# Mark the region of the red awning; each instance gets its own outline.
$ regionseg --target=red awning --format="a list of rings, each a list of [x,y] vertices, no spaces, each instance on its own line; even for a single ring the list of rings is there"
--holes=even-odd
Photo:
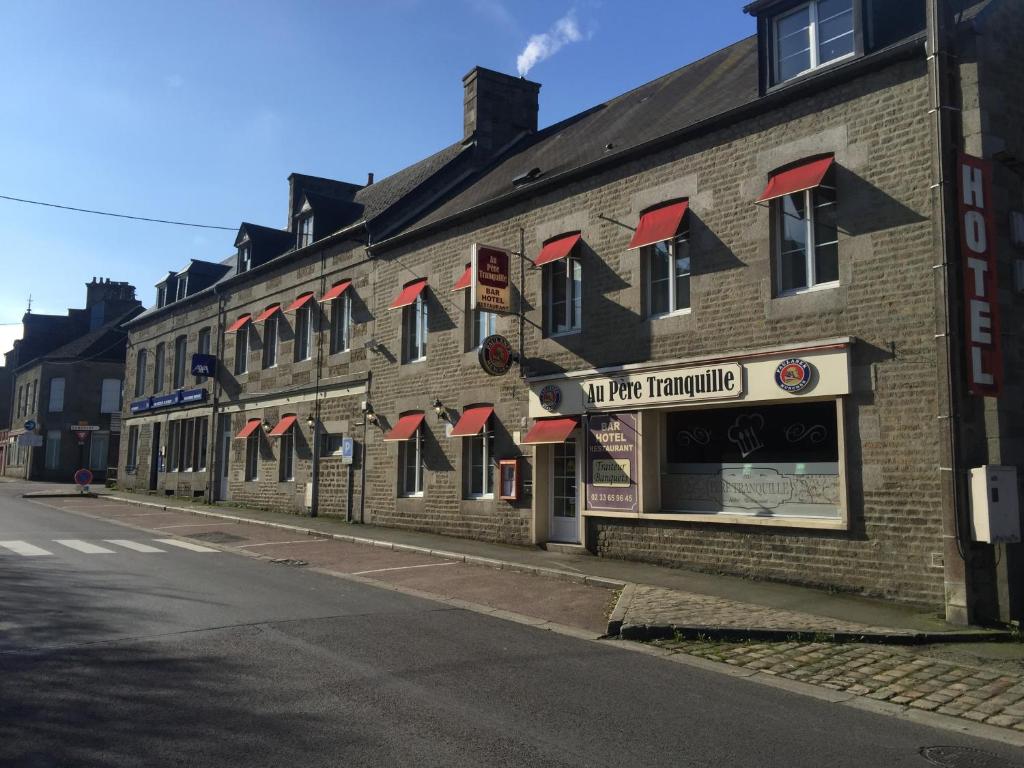
[[[389,309],[395,309],[404,307],[413,304],[417,298],[427,285],[427,279],[423,278],[412,282],[406,285],[396,299],[390,304]]]
[[[550,418],[538,419],[522,441],[522,444],[551,444],[564,443],[571,434],[578,426],[578,419],[574,417],[563,417],[561,418]]]
[[[273,428],[269,434],[270,437],[278,437],[282,436],[288,432],[296,422],[297,416],[294,414],[289,414],[282,417],[278,424]]]
[[[464,272],[455,284],[452,290],[452,292],[466,289],[471,286],[472,276],[472,266],[468,263]]]
[[[262,423],[261,419],[256,418],[248,420],[245,425],[236,436],[236,439],[244,439],[249,437],[259,429]]]
[[[256,322],[261,322],[265,321],[271,317],[280,310],[280,304],[275,304],[268,307],[256,318]]]
[[[480,433],[494,410],[492,406],[478,406],[465,409],[460,419],[451,432],[451,437],[461,437],[474,436]]]
[[[674,238],[678,232],[684,216],[688,208],[688,201],[683,201],[664,205],[641,214],[640,220],[636,231],[628,246],[628,250],[635,249]]]
[[[351,281],[346,280],[335,285],[326,292],[320,299],[320,303],[326,303],[342,295],[345,291],[351,285]]]
[[[297,298],[286,308],[285,312],[294,312],[301,308],[314,299],[314,294],[312,292],[302,295]]]
[[[761,203],[783,196],[814,188],[821,185],[825,175],[834,163],[834,156],[829,156],[809,161],[772,174],[763,193],[756,202]]]
[[[581,237],[581,233],[576,233],[563,235],[548,241],[544,244],[540,253],[534,263],[538,267],[567,257]]]
[[[251,314],[245,314],[240,317],[226,329],[226,332],[231,333],[241,330],[244,326],[250,322],[251,318]]]
[[[409,440],[417,431],[424,419],[424,412],[413,412],[400,416],[398,421],[390,431],[384,435],[383,441],[402,441]]]

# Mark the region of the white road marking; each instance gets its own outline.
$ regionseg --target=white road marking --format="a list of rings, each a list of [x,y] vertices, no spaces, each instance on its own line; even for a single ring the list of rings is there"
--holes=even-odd
[[[57,543],[74,550],[88,554],[114,554],[115,551],[80,540],[70,539],[72,540],[53,540]]]
[[[0,541],[0,546],[5,548],[16,554],[24,556],[34,556],[51,555],[52,553],[46,550],[23,541]]]
[[[173,539],[155,539],[159,543],[174,546],[192,551],[201,552],[216,552],[221,551],[216,549],[203,546],[189,542]]]
[[[208,527],[212,525],[216,525],[216,523],[198,523],[194,524],[183,524],[160,526],[155,527],[155,530],[160,530],[180,528],[195,527]]]
[[[129,540],[105,540],[106,542],[132,550],[144,553],[161,553],[165,551],[149,545]]]
[[[456,565],[456,562],[445,562],[443,563],[434,563],[397,567],[385,568],[361,571],[352,573],[349,575],[361,575],[384,572],[430,567],[438,567]]]
[[[306,538],[308,539],[290,541],[272,542],[260,543],[248,545],[240,545],[237,549],[245,548],[269,546],[277,545],[324,542],[330,540],[326,538]]]

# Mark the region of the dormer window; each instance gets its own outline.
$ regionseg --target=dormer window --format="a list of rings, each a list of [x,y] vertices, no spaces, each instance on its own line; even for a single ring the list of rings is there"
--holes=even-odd
[[[177,287],[176,300],[180,301],[186,297],[187,293],[188,275],[179,276],[177,283]]]
[[[855,48],[853,0],[813,0],[775,15],[770,21],[772,52],[772,81],[777,84],[854,54]]]
[[[237,271],[239,274],[247,272],[252,268],[252,257],[251,244],[247,239],[239,245],[238,250]]]
[[[313,242],[313,216],[311,212],[304,215],[299,219],[298,228],[298,242],[297,247],[302,248],[309,245]]]
[[[157,288],[157,307],[163,307],[167,302],[167,294],[166,285],[158,285]]]

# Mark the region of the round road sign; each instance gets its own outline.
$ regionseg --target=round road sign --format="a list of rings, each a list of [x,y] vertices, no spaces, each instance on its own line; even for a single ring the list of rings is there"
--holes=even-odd
[[[93,479],[93,475],[90,470],[83,468],[75,472],[74,476],[74,480],[76,484],[83,487],[90,485]]]
[[[37,428],[37,423],[33,420],[25,421],[23,426],[26,431],[33,431]]]

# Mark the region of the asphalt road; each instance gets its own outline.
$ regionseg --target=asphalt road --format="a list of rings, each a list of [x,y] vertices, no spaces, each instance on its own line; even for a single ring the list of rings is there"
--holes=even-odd
[[[163,542],[168,533],[147,533],[51,509],[19,498],[21,484],[0,483],[0,766],[496,766],[911,766],[927,766],[918,749],[939,744],[974,746],[1013,759],[1012,749],[820,701],[624,650],[615,642],[588,642],[317,573],[218,551],[191,551]]]

